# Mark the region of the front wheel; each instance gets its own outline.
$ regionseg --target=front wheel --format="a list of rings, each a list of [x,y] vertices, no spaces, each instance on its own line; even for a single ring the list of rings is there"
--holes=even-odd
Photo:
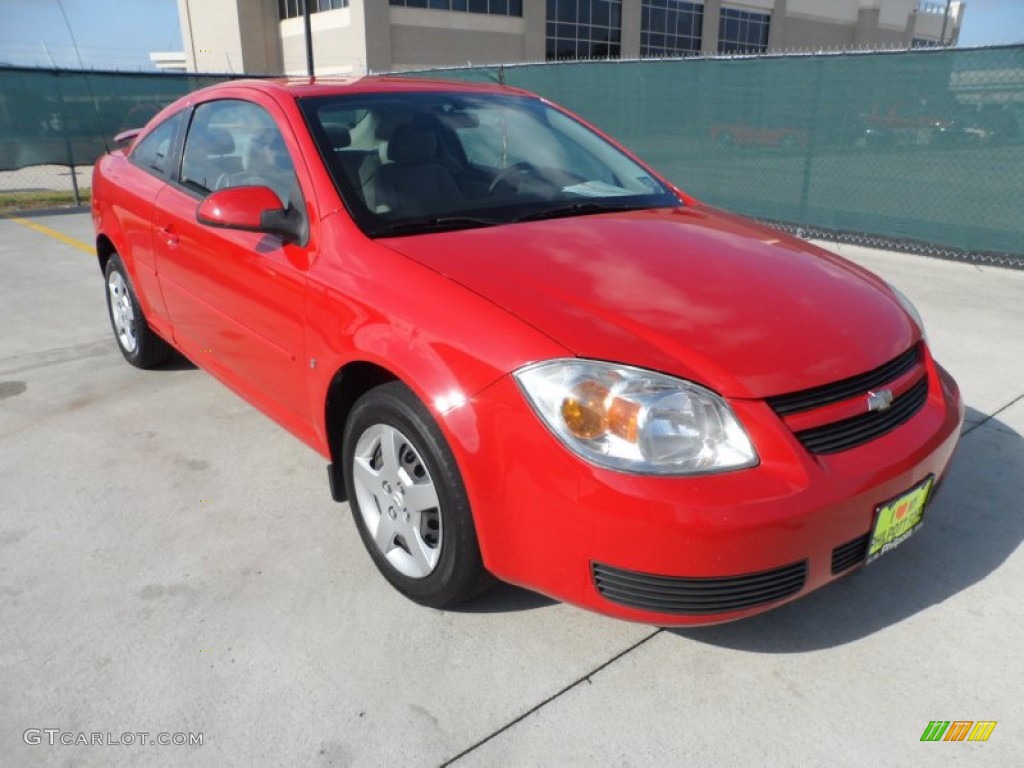
[[[345,482],[356,526],[366,547],[379,571],[397,590],[417,603],[436,608],[449,608],[477,594],[489,581],[482,563],[468,498],[451,450],[427,409],[404,384],[394,381],[371,390],[354,405],[345,425],[342,449]]]

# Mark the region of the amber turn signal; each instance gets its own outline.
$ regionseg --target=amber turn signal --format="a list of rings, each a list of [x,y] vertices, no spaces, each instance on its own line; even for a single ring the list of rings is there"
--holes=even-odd
[[[607,418],[605,402],[609,394],[608,388],[597,381],[586,380],[574,386],[561,405],[561,415],[568,430],[575,436],[582,439],[592,440],[603,436],[607,430]]]
[[[636,443],[638,430],[637,426],[640,409],[639,404],[614,396],[606,385],[594,380],[586,380],[576,384],[561,404],[561,415],[568,430],[579,439],[595,440],[610,433],[632,443]]]

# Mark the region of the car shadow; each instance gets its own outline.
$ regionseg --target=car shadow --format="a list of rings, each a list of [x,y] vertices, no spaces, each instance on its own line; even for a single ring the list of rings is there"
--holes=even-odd
[[[1024,438],[1006,424],[968,407],[967,422],[948,477],[926,513],[924,527],[899,550],[806,597],[770,612],[733,623],[699,628],[672,628],[672,633],[689,640],[758,653],[797,653],[834,647],[857,640],[905,620],[974,586],[1000,567],[1024,540],[1024,513],[1020,502],[1024,489]]]
[[[175,371],[196,370],[197,366],[177,350],[173,349],[170,357],[163,363],[153,368],[152,370],[159,371]]]
[[[471,614],[509,613],[539,609],[556,604],[557,601],[535,592],[502,582],[498,582],[485,592],[453,609],[453,612]]]

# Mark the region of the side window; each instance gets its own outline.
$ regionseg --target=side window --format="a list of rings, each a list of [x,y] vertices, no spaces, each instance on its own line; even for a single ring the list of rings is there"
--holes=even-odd
[[[279,128],[268,112],[256,104],[238,100],[221,100],[201,104],[196,109],[187,134],[182,161],[180,179],[183,184],[203,194],[222,189],[240,186],[268,186],[275,192],[286,207],[292,202],[301,210],[298,185],[294,166]]]
[[[129,157],[132,162],[144,169],[162,174],[166,174],[168,170],[168,156],[171,150],[183,112],[178,112],[161,124],[148,135],[134,146]]]

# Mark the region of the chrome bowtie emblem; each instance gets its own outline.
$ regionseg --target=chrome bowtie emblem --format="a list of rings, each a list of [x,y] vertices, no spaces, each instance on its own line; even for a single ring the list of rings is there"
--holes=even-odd
[[[883,411],[887,409],[891,406],[894,397],[892,391],[888,389],[883,389],[877,392],[868,392],[867,406],[869,411]]]

